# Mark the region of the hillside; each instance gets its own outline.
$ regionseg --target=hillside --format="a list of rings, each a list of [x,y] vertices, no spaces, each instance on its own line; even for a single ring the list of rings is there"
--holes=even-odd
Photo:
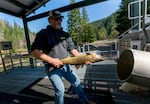
[[[118,14],[114,13],[113,14],[106,18],[92,22],[90,24],[94,29],[95,32],[98,36],[102,31],[100,30],[104,29],[102,30],[106,30],[105,36],[106,34],[107,36],[106,35],[107,39],[112,38],[113,38],[113,39],[117,37],[119,33],[118,34],[118,30],[117,32],[115,28],[116,26],[116,20],[115,22],[116,16]],[[111,34],[114,33],[116,34]],[[111,36],[112,35],[114,36]]]
[[[26,47],[26,40],[24,32],[24,28],[20,27],[15,21],[13,25],[11,25],[6,21],[4,21],[0,19],[0,42],[3,41],[11,41],[12,43],[13,49],[27,48]],[[36,35],[32,35],[35,34],[29,31],[30,41],[32,42],[35,36]]]
[[[14,22],[14,25],[12,26],[6,21],[4,21],[0,19],[0,41],[11,41],[13,45],[13,48],[25,48],[26,46],[26,42],[25,38],[24,29],[21,27],[17,25],[18,24]],[[116,25],[115,19],[116,17],[116,13],[115,13],[110,16],[101,20],[98,20],[90,23],[90,24],[94,29],[95,33],[98,38],[96,39],[99,40],[105,40],[98,37],[102,37],[101,36],[103,32],[102,31],[102,30],[106,30],[106,32],[104,32],[104,35],[108,38],[106,39],[112,38],[112,36],[111,38],[112,33],[116,33],[114,29]],[[31,44],[34,38],[36,36],[32,34],[35,34],[29,31]],[[114,36],[113,34],[113,39],[118,35],[119,34],[115,34]]]

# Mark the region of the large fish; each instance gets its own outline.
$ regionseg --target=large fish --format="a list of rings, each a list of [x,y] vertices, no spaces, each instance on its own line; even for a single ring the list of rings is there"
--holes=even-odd
[[[60,60],[65,64],[78,65],[86,64],[84,63],[88,61],[93,63],[94,62],[102,61],[105,59],[100,55],[98,55],[94,53],[85,53],[87,54],[83,54],[73,57],[68,57]]]

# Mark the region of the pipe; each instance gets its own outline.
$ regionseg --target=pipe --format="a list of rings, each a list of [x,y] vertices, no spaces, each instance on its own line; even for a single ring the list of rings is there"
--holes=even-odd
[[[123,51],[118,60],[117,67],[117,73],[120,80],[125,82],[129,82],[134,84],[141,85],[146,87],[150,87],[150,52],[148,52],[137,50],[129,49],[124,51]]]

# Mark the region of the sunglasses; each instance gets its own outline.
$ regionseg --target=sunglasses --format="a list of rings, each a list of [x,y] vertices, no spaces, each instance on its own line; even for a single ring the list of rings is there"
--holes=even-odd
[[[55,21],[60,21],[58,20],[62,21],[62,18],[54,18]]]

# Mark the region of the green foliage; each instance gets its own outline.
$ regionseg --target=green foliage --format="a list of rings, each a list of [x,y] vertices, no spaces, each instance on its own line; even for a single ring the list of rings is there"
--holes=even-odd
[[[111,32],[109,36],[109,39],[112,39],[117,38],[117,37],[119,33],[114,27],[112,27]]]
[[[4,28],[3,22],[4,21],[0,20],[0,34],[2,35]]]
[[[106,28],[102,27],[103,28],[100,28],[97,36],[98,40],[103,40],[107,39],[107,33]]]
[[[15,21],[13,26],[10,26],[9,23],[6,23],[6,27],[4,29],[4,41],[11,41],[12,42],[13,48],[17,48],[22,47],[22,44],[19,43],[22,41],[26,42],[25,41],[24,31],[23,28],[22,28],[18,25],[17,24]]]
[[[131,26],[131,20],[128,19],[128,4],[130,0],[122,0],[122,4],[120,5],[120,9],[117,13],[117,16],[116,21],[117,25],[116,29],[120,34],[124,32],[130,28]]]
[[[82,24],[87,24],[89,20],[88,17],[86,9],[84,7],[82,8],[81,21]]]
[[[86,9],[84,7],[82,8],[81,19],[81,27],[80,31],[81,39],[81,44],[90,43],[95,41],[96,39],[96,34],[95,36],[94,30],[90,24],[88,24],[88,20],[89,21]]]
[[[4,40],[7,41],[11,41],[12,39],[12,33],[13,29],[12,28],[9,24],[7,21],[6,26],[4,29]]]
[[[1,21],[0,24],[0,30],[1,30],[3,31],[0,31],[0,35],[1,35],[0,41],[11,41],[12,42],[13,50],[16,49],[22,48],[26,48],[26,41],[24,31],[25,30],[21,27],[20,27],[15,21],[13,25],[11,25],[6,21]],[[33,37],[33,34],[30,32],[31,37]]]
[[[94,31],[96,35],[97,40],[101,40],[111,38],[112,39],[116,38],[117,34],[118,36],[118,31],[115,29],[117,25],[115,19],[116,19],[116,15],[118,14],[115,13],[110,16],[101,20],[93,21],[95,22],[90,23],[94,29]]]
[[[68,22],[67,20],[68,25],[68,29],[67,29],[69,34],[71,34],[73,40],[76,45],[80,43],[78,43],[79,41],[78,35],[80,28],[81,24],[80,13],[79,9],[74,9],[68,12]],[[71,4],[75,3],[75,0],[71,0],[70,3]]]
[[[88,25],[83,25],[80,31],[80,36],[83,36],[79,38],[81,38],[81,44],[90,43],[95,41],[96,40],[96,36],[93,29],[90,25],[86,24]]]
[[[110,18],[110,25],[108,35],[109,33],[109,39],[112,39],[117,38],[117,37],[119,33],[116,29],[117,24],[116,23],[115,18],[116,20],[116,15],[112,15]]]
[[[82,8],[82,12],[81,14],[79,9],[74,9],[68,12],[68,22],[67,20],[68,26],[68,31],[71,35],[74,42],[76,46],[83,44],[83,43],[87,43],[92,42],[96,40],[94,31],[92,27],[87,23],[88,21],[88,16],[85,8]],[[75,0],[71,0],[71,4],[75,2]]]

